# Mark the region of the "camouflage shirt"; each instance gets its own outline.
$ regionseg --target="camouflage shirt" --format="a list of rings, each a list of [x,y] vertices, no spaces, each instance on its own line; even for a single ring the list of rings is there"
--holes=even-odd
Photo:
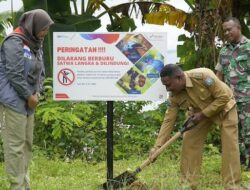
[[[233,91],[237,102],[249,102],[250,100],[250,40],[243,36],[242,37],[241,42],[235,45],[230,43],[227,43],[220,51],[219,58],[219,62],[216,66],[216,70],[221,72],[224,76],[224,80],[226,84],[228,84]]]

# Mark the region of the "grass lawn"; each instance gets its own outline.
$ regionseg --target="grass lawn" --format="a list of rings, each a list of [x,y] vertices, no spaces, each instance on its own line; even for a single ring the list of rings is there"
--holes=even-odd
[[[31,179],[31,186],[32,190],[99,190],[102,183],[106,182],[106,163],[102,162],[95,164],[89,164],[80,160],[75,160],[71,162],[64,162],[60,160],[47,160],[45,157],[35,153],[30,167]],[[179,183],[179,158],[170,158],[167,153],[164,153],[155,163],[147,167],[141,172],[137,176],[141,182],[147,185],[149,190],[180,190],[189,189],[184,185]],[[204,156],[201,180],[199,188],[201,190],[222,190],[223,188],[221,183],[220,170],[220,156],[217,154],[210,156]],[[146,154],[145,156],[133,158],[126,160],[114,161],[114,177],[127,170],[133,170],[142,163],[145,158],[146,160]],[[0,163],[0,190],[8,190],[8,183],[4,171],[3,163]],[[243,184],[250,183],[250,172],[242,174]]]

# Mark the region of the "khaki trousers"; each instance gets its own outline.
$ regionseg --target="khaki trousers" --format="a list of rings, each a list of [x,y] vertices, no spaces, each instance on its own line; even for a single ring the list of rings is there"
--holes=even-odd
[[[34,114],[27,116],[16,112],[0,104],[0,124],[3,142],[4,153],[5,167],[7,175],[10,181],[11,186],[11,190],[26,190],[30,188],[30,185],[28,171],[28,166],[31,159],[32,153],[33,134],[34,120]]]
[[[223,181],[224,187],[227,190],[240,190],[240,166],[238,141],[238,137],[237,116],[236,108],[235,107],[221,117],[220,118],[220,124],[222,151],[222,162],[221,173]],[[182,180],[188,182],[191,186],[192,189],[196,189],[199,182],[199,176],[201,168],[203,147],[205,141],[209,131],[209,127],[213,124],[211,120],[206,119],[201,122],[193,129],[184,133],[183,139],[183,143],[181,157],[181,168]]]

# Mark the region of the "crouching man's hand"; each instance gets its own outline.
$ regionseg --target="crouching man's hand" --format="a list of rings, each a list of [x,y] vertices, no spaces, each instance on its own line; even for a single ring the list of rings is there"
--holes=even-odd
[[[199,113],[194,113],[192,116],[192,121],[196,124],[202,120],[203,119],[207,117],[201,112],[197,112]]]

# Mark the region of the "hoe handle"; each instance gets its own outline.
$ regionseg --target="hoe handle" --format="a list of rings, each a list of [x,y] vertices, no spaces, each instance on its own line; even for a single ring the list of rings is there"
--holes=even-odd
[[[156,151],[152,156],[152,158],[156,159],[164,150],[178,138],[183,134],[179,131],[164,144],[158,149]],[[147,159],[143,162],[139,168],[140,168],[141,171],[144,167],[145,167],[149,165],[152,162],[149,158]]]
[[[192,128],[196,126],[195,125],[192,120],[192,117],[191,117],[183,124],[183,128],[172,137],[166,142],[158,149],[157,149],[151,157],[154,159],[149,159],[149,158],[144,161],[141,165],[141,166],[137,168],[136,173],[138,173],[140,171],[145,167],[149,165],[149,164],[153,162],[152,160],[155,160],[164,150],[178,138],[185,132],[192,129]]]

